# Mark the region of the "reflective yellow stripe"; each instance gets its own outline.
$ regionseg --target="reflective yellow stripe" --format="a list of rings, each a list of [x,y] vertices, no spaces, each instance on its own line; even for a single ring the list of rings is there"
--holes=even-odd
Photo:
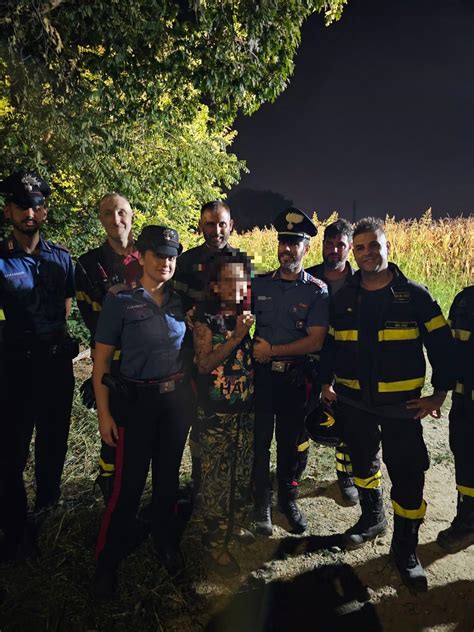
[[[415,378],[416,379],[398,381],[390,382],[378,382],[378,392],[395,392],[410,391],[418,389],[423,387],[425,381],[425,377]]]
[[[338,461],[336,463],[336,470],[342,472],[348,473],[352,473],[353,469],[352,465],[350,464],[346,464],[348,465],[343,464]]]
[[[472,333],[468,330],[456,329],[452,330],[452,331],[454,338],[463,342],[467,342],[470,338]]]
[[[381,487],[381,479],[382,475],[380,470],[370,478],[363,479],[356,477],[354,479],[356,486],[366,489],[373,489]]]
[[[303,452],[309,449],[310,444],[309,441],[305,441],[297,446],[297,451],[299,452]]]
[[[474,488],[464,486],[460,485],[456,485],[457,489],[461,495],[467,496],[474,497]]]
[[[388,341],[410,340],[419,338],[419,331],[418,326],[414,328],[396,329],[384,329],[378,331],[378,342]]]
[[[333,337],[334,337],[334,328],[331,326],[329,326],[329,328],[327,334]]]
[[[461,383],[457,382],[455,387],[454,392],[461,395],[464,395],[465,391],[464,385]],[[471,392],[471,399],[474,400],[474,388]]]
[[[76,299],[79,301],[84,301],[91,305],[93,310],[97,312],[101,311],[101,305],[97,302],[93,301],[85,292],[81,291],[77,291],[76,294]]]
[[[360,390],[360,384],[358,380],[352,380],[336,376],[335,379],[336,383],[341,384],[348,387],[353,389]]]
[[[3,309],[0,309],[0,321],[5,321],[6,319],[5,320],[5,315]]]
[[[356,330],[334,330],[334,336],[335,340],[346,341],[357,341],[358,339],[358,331]]]
[[[425,501],[423,500],[419,508],[411,510],[405,509],[400,505],[396,501],[392,500],[392,504],[395,514],[405,518],[414,520],[422,518],[425,516],[426,512],[427,505]]]
[[[336,452],[336,459],[338,459],[342,461],[345,461],[350,462],[350,456],[348,453],[340,452]]]
[[[99,468],[105,472],[114,472],[115,470],[115,464],[106,463],[100,456],[99,461]]]
[[[437,329],[441,328],[445,326],[449,326],[446,320],[442,314],[439,314],[439,315],[424,323],[425,326],[428,332],[430,333]]]

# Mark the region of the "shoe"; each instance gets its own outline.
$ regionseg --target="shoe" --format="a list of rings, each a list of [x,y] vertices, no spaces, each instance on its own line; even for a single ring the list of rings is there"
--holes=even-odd
[[[111,474],[107,475],[99,474],[95,480],[93,489],[95,490],[96,486],[99,488],[103,496],[104,504],[107,505],[112,495],[115,477],[115,475]]]
[[[360,548],[367,542],[372,540],[386,532],[387,526],[383,505],[383,493],[381,488],[371,489],[361,489],[359,491],[359,496],[362,514],[357,523],[343,534],[343,541],[344,547],[348,550],[354,550]]]
[[[394,532],[392,540],[390,552],[393,560],[398,570],[403,583],[414,593],[426,592],[428,588],[426,574],[416,554],[416,549],[418,542],[418,531],[423,519],[408,519],[395,514],[394,519]]]
[[[458,504],[457,513],[451,524],[447,529],[440,531],[437,537],[437,542],[441,548],[451,554],[456,553],[474,544],[474,498],[459,494],[458,497]]]
[[[255,504],[255,529],[257,533],[266,536],[271,536],[273,532],[271,509],[272,505],[272,494],[269,490],[260,498],[258,498]]]
[[[185,571],[185,560],[179,546],[175,545],[169,545],[165,546],[155,547],[156,554],[160,562],[166,569],[170,576],[175,577],[179,576]]]
[[[299,508],[294,498],[289,498],[279,500],[278,507],[279,511],[285,515],[290,525],[292,532],[296,534],[301,534],[307,529],[307,520],[303,512]]]
[[[98,565],[94,576],[92,592],[94,599],[99,602],[106,602],[111,600],[114,598],[117,588],[117,572],[116,568],[111,568]]]
[[[232,539],[239,543],[243,545],[251,545],[255,543],[256,539],[254,535],[251,531],[246,529],[239,526],[235,526],[233,530],[231,535]]]
[[[230,552],[225,547],[218,552],[216,550],[214,556],[212,549],[207,553],[208,564],[210,568],[221,576],[227,578],[235,577],[241,574],[240,566]]]
[[[347,506],[356,506],[359,502],[359,495],[358,490],[354,482],[354,478],[345,473],[337,472],[337,481],[341,495],[342,499]]]

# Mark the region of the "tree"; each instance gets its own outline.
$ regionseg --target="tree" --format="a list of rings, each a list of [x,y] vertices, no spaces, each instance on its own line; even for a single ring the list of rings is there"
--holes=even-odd
[[[193,221],[199,204],[236,182],[243,165],[227,151],[234,135],[230,130],[238,110],[251,115],[264,101],[273,100],[283,91],[293,70],[293,60],[299,41],[302,21],[314,11],[324,11],[327,24],[339,18],[346,0],[124,0],[43,0],[4,0],[0,12],[3,81],[0,85],[0,168],[4,173],[21,164],[41,170],[55,183],[58,229],[73,207],[79,219],[100,194],[116,185],[152,218],[187,224]]]

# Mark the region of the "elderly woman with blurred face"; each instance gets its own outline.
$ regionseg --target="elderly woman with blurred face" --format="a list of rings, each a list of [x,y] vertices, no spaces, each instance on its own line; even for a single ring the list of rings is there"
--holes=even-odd
[[[208,548],[208,559],[211,567],[224,577],[240,574],[239,565],[228,548],[234,539],[248,545],[255,541],[253,534],[241,526],[248,500],[253,459],[253,374],[249,331],[254,319],[248,310],[249,298],[250,272],[248,259],[245,255],[238,253],[217,256],[210,267],[210,299],[197,307],[194,326],[194,340],[198,377],[198,418],[202,465],[201,494],[205,528],[204,543]]]
[[[110,599],[115,591],[118,565],[133,546],[135,519],[151,461],[153,487],[151,533],[155,549],[161,562],[171,574],[179,574],[185,566],[180,550],[175,519],[179,479],[179,470],[194,403],[193,393],[184,370],[181,348],[185,332],[185,316],[181,300],[170,288],[168,282],[175,272],[176,259],[182,250],[177,231],[161,226],[146,226],[136,242],[143,270],[139,285],[134,288],[124,285],[113,286],[109,292],[103,305],[96,333],[96,350],[93,374],[101,438],[109,445],[117,448],[114,488],[103,518],[96,549],[97,565],[94,586],[96,599]],[[115,348],[121,348],[120,376],[109,375]]]

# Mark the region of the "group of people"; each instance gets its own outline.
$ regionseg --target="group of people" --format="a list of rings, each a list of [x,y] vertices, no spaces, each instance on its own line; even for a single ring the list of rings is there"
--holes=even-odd
[[[270,447],[275,433],[277,504],[293,533],[304,533],[308,523],[298,503],[298,485],[307,461],[309,442],[305,422],[312,410],[329,410],[337,421],[336,473],[345,504],[360,504],[361,518],[341,537],[345,549],[356,549],[388,530],[382,495],[380,445],[390,478],[394,521],[391,554],[403,580],[413,591],[427,590],[426,575],[416,553],[418,530],[427,509],[422,489],[429,460],[420,422],[427,414],[437,418],[449,390],[453,391],[450,419],[450,443],[455,460],[458,507],[452,525],[438,534],[438,544],[453,553],[474,543],[474,477],[468,450],[474,439],[474,373],[473,369],[474,285],[465,289],[454,299],[448,322],[426,288],[407,278],[389,259],[390,245],[380,219],[364,218],[354,226],[342,218],[325,227],[322,264],[304,270],[303,262],[317,229],[309,217],[294,207],[277,214],[274,223],[278,239],[278,269],[255,276],[248,256],[228,244],[233,227],[229,206],[219,200],[203,205],[199,223],[203,244],[184,252],[175,228],[146,225],[135,240],[132,234],[133,211],[126,197],[110,192],[99,201],[99,219],[106,233],[105,243],[79,257],[74,269],[68,250],[41,237],[41,227],[48,214],[49,185],[35,173],[19,171],[0,182],[0,194],[6,198],[5,213],[13,233],[0,245],[0,304],[2,323],[2,404],[0,462],[0,528],[3,532],[2,559],[16,559],[34,554],[36,545],[27,521],[27,499],[23,478],[34,427],[35,436],[36,515],[57,505],[66,451],[74,386],[72,362],[79,349],[66,324],[74,295],[90,335],[93,375],[80,386],[84,405],[97,408],[101,447],[97,482],[107,500],[96,548],[95,596],[103,600],[114,596],[119,565],[134,546],[140,502],[151,463],[152,497],[147,517],[157,558],[174,577],[184,571],[178,510],[179,470],[186,441],[190,433],[194,491],[204,518],[203,542],[210,567],[225,577],[240,574],[230,543],[253,544],[256,533],[266,536],[273,534]],[[432,368],[432,395],[421,396],[426,372],[424,346]],[[359,270],[355,271],[347,261],[351,250]]]

